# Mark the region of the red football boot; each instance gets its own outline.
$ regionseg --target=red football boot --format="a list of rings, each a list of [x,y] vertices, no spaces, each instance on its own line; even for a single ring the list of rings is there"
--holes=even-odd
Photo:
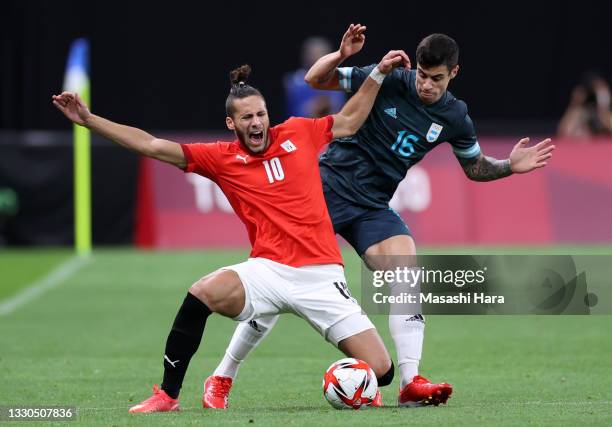
[[[231,389],[233,380],[229,377],[219,376],[209,376],[204,383],[204,391],[202,399],[203,408],[226,409],[228,408],[229,393]]]
[[[433,405],[437,406],[442,403],[446,403],[452,393],[452,386],[447,383],[434,384],[425,378],[417,374],[412,380],[412,382],[408,384],[400,391],[398,399],[398,404],[400,407],[405,406],[411,407]]]
[[[370,405],[372,407],[381,407],[383,406],[381,392],[380,394],[380,390],[378,390],[375,397],[373,401]]]
[[[161,390],[158,385],[154,385],[153,388],[153,396],[152,396],[139,404],[134,406],[129,409],[129,413],[147,413],[158,412],[179,411],[180,409],[178,399],[174,399],[167,395],[165,391]]]

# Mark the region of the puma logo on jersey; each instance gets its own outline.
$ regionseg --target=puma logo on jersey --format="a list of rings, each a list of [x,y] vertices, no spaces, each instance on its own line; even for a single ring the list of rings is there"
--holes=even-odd
[[[236,157],[237,160],[243,160],[245,165],[246,163],[247,165],[247,160],[249,156],[250,155],[242,156],[237,154]]]
[[[388,108],[384,110],[385,113],[391,117],[395,119],[397,119],[397,112],[396,108]]]
[[[297,148],[293,143],[292,141],[288,140],[287,140],[281,144],[281,147],[287,152],[291,152],[297,150]]]

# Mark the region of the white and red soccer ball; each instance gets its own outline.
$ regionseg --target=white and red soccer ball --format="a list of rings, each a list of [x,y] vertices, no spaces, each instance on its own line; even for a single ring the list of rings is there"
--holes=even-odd
[[[377,380],[375,374],[366,362],[355,358],[344,358],[332,364],[326,371],[323,380],[323,393],[328,402],[336,409],[360,409],[371,405],[376,397],[378,390]]]

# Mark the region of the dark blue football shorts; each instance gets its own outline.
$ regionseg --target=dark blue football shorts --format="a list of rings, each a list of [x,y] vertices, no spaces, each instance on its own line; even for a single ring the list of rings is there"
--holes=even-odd
[[[409,229],[397,212],[390,208],[383,209],[377,208],[370,208],[358,205],[342,197],[324,183],[323,188],[329,214],[331,218],[335,232],[343,237],[356,251],[361,256],[371,246],[384,240],[397,235],[412,235]]]

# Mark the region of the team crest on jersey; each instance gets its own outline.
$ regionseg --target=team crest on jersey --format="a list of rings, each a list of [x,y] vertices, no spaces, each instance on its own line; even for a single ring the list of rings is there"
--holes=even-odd
[[[432,123],[430,127],[426,136],[427,141],[431,143],[435,142],[437,140],[440,135],[443,128],[444,127],[436,123]]]
[[[297,148],[293,143],[292,141],[288,140],[287,140],[281,144],[281,147],[287,152],[292,152],[296,150],[297,150]]]

